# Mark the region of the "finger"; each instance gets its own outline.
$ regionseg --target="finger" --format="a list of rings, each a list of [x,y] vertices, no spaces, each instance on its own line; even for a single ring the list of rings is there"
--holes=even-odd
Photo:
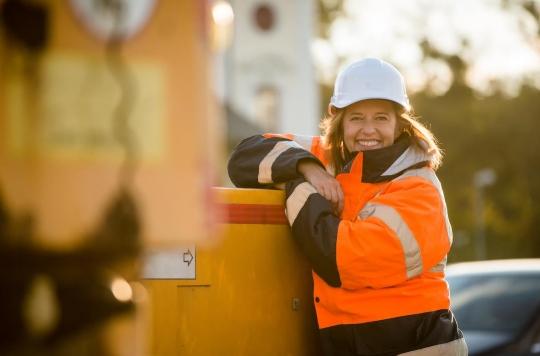
[[[325,197],[329,202],[332,206],[332,209],[335,209],[337,206],[337,202],[335,198],[335,193],[331,188],[331,187],[326,186],[328,187],[325,187],[326,196]]]
[[[335,186],[332,186],[331,189],[331,200],[334,206],[337,207],[339,202],[339,194]]]
[[[338,186],[338,197],[339,195],[338,208],[340,214],[343,209],[344,207],[344,194],[341,188],[341,186]]]
[[[319,191],[318,191],[325,199],[329,200],[328,197],[328,193],[326,187],[323,185],[321,185]]]
[[[323,196],[324,198],[324,193],[323,186],[322,186],[319,184],[312,184],[317,192],[319,194]]]
[[[325,189],[324,185],[320,184],[319,185],[318,183],[317,188],[316,188],[320,195],[325,196]]]

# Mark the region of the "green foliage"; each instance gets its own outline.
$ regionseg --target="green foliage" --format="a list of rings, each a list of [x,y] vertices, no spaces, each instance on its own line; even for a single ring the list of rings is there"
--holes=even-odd
[[[480,169],[493,168],[497,175],[497,181],[491,186],[484,188],[487,253],[487,258],[540,257],[540,138],[540,92],[526,86],[518,97],[508,98],[500,94],[485,98],[477,98],[469,88],[457,84],[443,97],[431,97],[425,93],[421,93],[412,98],[415,108],[438,138],[445,152],[444,164],[438,172],[445,190],[449,212],[456,238],[451,260],[467,260],[475,258],[476,227],[474,212],[474,196],[473,175]]]
[[[324,37],[328,37],[329,29],[334,20],[338,17],[343,14],[343,0],[318,0],[317,4],[319,9],[318,13],[319,17],[319,36]]]

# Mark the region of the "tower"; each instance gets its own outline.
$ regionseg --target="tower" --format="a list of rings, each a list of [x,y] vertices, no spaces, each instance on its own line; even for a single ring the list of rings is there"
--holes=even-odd
[[[310,48],[316,21],[316,6],[314,1],[262,0],[231,0],[235,15],[235,31],[233,43],[225,55],[222,69],[224,98],[231,110],[251,124],[266,132],[289,132],[299,134],[314,135],[318,133],[317,127],[320,117],[318,101],[318,91]]]

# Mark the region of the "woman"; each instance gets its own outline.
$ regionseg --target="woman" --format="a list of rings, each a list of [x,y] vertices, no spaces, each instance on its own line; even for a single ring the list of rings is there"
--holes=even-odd
[[[444,268],[452,240],[452,234],[443,193],[435,172],[441,161],[441,153],[432,134],[412,116],[403,78],[393,66],[379,59],[369,58],[352,63],[338,76],[329,108],[329,115],[323,122],[324,135],[322,139],[288,135],[266,135],[247,138],[237,147],[229,162],[229,174],[235,185],[243,187],[265,187],[285,182],[287,215],[294,236],[313,265],[314,300],[324,351],[330,355],[467,355],[467,347],[450,309],[448,286],[444,278]]]

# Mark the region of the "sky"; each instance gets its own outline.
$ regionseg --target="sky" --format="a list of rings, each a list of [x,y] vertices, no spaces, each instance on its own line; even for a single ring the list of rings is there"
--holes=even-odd
[[[489,95],[494,89],[492,82],[497,82],[503,92],[510,96],[517,95],[522,84],[527,82],[540,89],[540,34],[538,21],[519,5],[523,0],[508,0],[504,7],[501,0],[345,0],[342,15],[331,25],[328,38],[316,38],[312,48],[320,82],[332,83],[338,69],[360,57],[373,56],[380,57],[396,65],[405,76],[409,90],[413,92],[426,89],[436,94],[443,95],[452,83],[452,74],[447,64],[441,60],[423,58],[420,43],[425,37],[433,47],[447,55],[458,54],[468,62],[469,69],[466,75],[467,84],[479,93]],[[532,0],[535,7],[540,11],[540,0]],[[464,38],[469,45],[463,46]]]

